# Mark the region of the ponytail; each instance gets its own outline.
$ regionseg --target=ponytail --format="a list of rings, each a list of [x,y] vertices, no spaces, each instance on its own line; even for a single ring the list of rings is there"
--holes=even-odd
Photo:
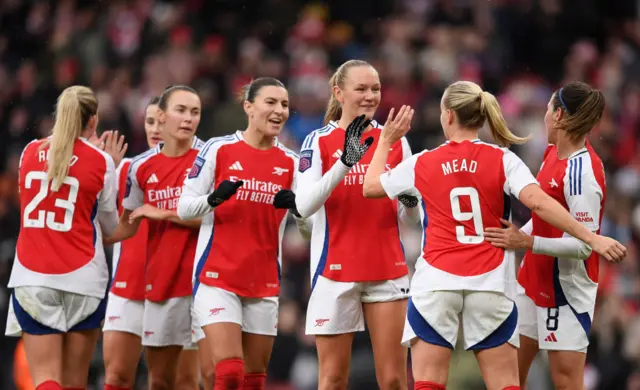
[[[522,144],[527,142],[530,137],[522,138],[515,135],[510,131],[504,118],[499,104],[495,96],[488,92],[484,91],[480,93],[480,111],[485,114],[493,137],[495,141],[498,145],[507,147],[513,144]]]
[[[335,96],[333,92],[333,87],[337,86],[338,72],[335,72],[330,79],[329,84],[331,88],[331,94],[330,99],[328,103],[327,108],[324,119],[323,125],[327,125],[331,121],[335,121],[339,120],[342,114],[342,109],[340,104]]]
[[[97,113],[97,101],[93,93],[89,88],[81,86],[73,86],[64,90],[57,100],[55,116],[55,120],[49,145],[47,169],[47,178],[51,183],[51,188],[54,192],[59,190],[64,180],[68,174],[74,148],[75,140],[80,137],[90,118]]]
[[[601,119],[603,115],[605,107],[605,98],[603,93],[587,84],[582,82],[572,82],[562,87],[553,95],[551,100],[554,110],[561,109],[566,113],[556,124],[560,129],[566,131],[569,138],[575,141],[587,135],[597,124]]]
[[[502,146],[508,147],[512,144],[521,144],[527,142],[529,137],[523,138],[516,136],[510,131],[504,118],[499,104],[495,96],[488,92],[484,91],[475,83],[468,81],[459,81],[450,85],[445,91],[443,103],[446,108],[455,112],[458,121],[461,126],[471,129],[479,129],[488,121],[492,135],[496,143]]]

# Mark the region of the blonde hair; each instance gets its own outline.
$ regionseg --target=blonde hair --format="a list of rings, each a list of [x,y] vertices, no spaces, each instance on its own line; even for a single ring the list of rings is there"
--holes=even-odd
[[[47,175],[48,180],[52,183],[51,187],[52,191],[58,191],[68,173],[71,160],[73,156],[73,149],[76,139],[80,137],[90,118],[97,114],[98,102],[93,92],[89,87],[79,86],[72,86],[65,89],[57,99],[55,114],[55,121],[50,140],[43,145],[43,147],[50,146],[48,154]]]
[[[591,131],[602,118],[605,106],[605,98],[602,92],[583,82],[572,82],[559,89],[552,97],[552,103],[554,111],[560,108],[566,113],[556,124],[560,129],[566,131],[569,138],[575,141],[583,137]]]
[[[477,84],[467,81],[459,81],[452,84],[445,90],[443,103],[446,108],[454,112],[461,126],[468,128],[475,129],[482,127],[486,121],[488,121],[492,135],[496,143],[501,146],[509,146],[512,144],[524,144],[530,137],[522,138],[515,135],[510,131],[502,114],[500,106],[495,96],[488,92],[482,90]]]
[[[332,88],[337,86],[343,89],[348,70],[355,67],[366,66],[373,68],[368,62],[361,60],[349,60],[342,64],[335,72],[329,80],[329,84],[332,92],[327,108],[324,119],[324,125],[327,125],[331,121],[335,121],[339,120],[342,114],[342,109],[340,104],[336,98]]]

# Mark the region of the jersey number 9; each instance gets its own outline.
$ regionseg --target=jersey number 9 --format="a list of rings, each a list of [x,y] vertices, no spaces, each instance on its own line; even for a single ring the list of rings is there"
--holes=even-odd
[[[472,187],[456,187],[451,190],[450,195],[450,199],[453,218],[457,221],[462,222],[473,220],[475,235],[465,235],[465,227],[461,225],[456,226],[456,237],[458,241],[463,244],[478,244],[484,241],[483,231],[484,232],[479,195],[477,190]],[[470,200],[471,211],[465,212],[461,212],[460,199],[461,196],[468,196]]]
[[[51,211],[38,210],[37,209],[40,203],[47,197],[49,188],[49,182],[47,178],[47,173],[42,171],[30,171],[25,178],[25,188],[30,189],[37,181],[40,186],[38,193],[34,197],[26,206],[24,210],[23,221],[24,228],[42,228],[46,227],[52,230],[62,232],[67,232],[71,230],[73,218],[79,187],[79,182],[76,178],[67,176],[63,181],[63,183],[70,186],[69,194],[67,199],[55,199],[55,207],[65,210],[64,219],[62,223],[55,221],[55,212]],[[36,209],[37,213],[35,218],[30,218],[30,216]]]

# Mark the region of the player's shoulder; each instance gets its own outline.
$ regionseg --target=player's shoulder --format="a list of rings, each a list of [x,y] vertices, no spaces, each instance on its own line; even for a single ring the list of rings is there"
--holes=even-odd
[[[576,152],[568,158],[565,174],[567,176],[566,185],[570,187],[570,193],[577,195],[581,194],[582,188],[585,184],[596,184],[599,186],[604,186],[604,167],[600,158],[590,146],[586,147]]]
[[[135,171],[146,165],[153,163],[153,157],[158,156],[161,150],[162,144],[158,144],[157,146],[150,149],[130,159],[129,164],[131,171]]]
[[[115,164],[112,157],[107,153],[91,143],[87,140],[83,138],[79,138],[75,145],[74,150],[75,155],[77,152],[79,159],[84,157],[93,164],[99,165],[103,165],[106,167],[111,167],[112,170],[115,170]]]
[[[283,144],[276,138],[274,146],[286,157],[295,161],[299,160],[299,157],[297,153],[296,153],[291,149],[285,145]]]
[[[192,145],[192,149],[198,150],[198,151],[202,150],[203,146],[205,145],[205,141],[204,141],[197,137],[194,137],[193,140]]]
[[[20,162],[21,166],[24,161],[28,161],[32,158],[35,158],[40,150],[44,145],[47,140],[47,138],[43,139],[35,139],[29,142],[23,149],[20,158]]]
[[[239,130],[231,134],[223,136],[214,137],[203,143],[199,150],[200,150],[199,155],[201,157],[205,157],[208,155],[216,153],[220,148],[230,145],[236,144],[242,141],[242,138]]]
[[[301,147],[301,150],[310,149],[315,147],[319,143],[320,139],[329,136],[335,132],[338,128],[337,121],[329,121],[326,125],[320,128],[314,130],[309,133],[306,137]]]

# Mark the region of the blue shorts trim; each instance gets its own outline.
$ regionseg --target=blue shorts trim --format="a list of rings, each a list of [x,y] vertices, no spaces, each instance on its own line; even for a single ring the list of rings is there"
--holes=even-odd
[[[516,304],[514,302],[512,311],[502,324],[492,333],[483,340],[467,349],[470,350],[482,350],[494,348],[507,343],[511,338],[516,330],[518,321],[518,313]]]
[[[16,298],[14,294],[12,296],[12,301],[15,315],[22,330],[22,332],[33,335],[38,335],[61,334],[65,332],[52,328],[40,323],[31,317],[22,307]],[[98,329],[102,328],[102,323],[105,317],[107,304],[107,299],[103,298],[95,312],[82,321],[67,331],[69,332]]]
[[[407,319],[413,331],[421,340],[430,344],[436,345],[451,349],[454,349],[453,345],[441,336],[424,318],[419,312],[413,303],[410,297],[408,304],[407,315]]]

